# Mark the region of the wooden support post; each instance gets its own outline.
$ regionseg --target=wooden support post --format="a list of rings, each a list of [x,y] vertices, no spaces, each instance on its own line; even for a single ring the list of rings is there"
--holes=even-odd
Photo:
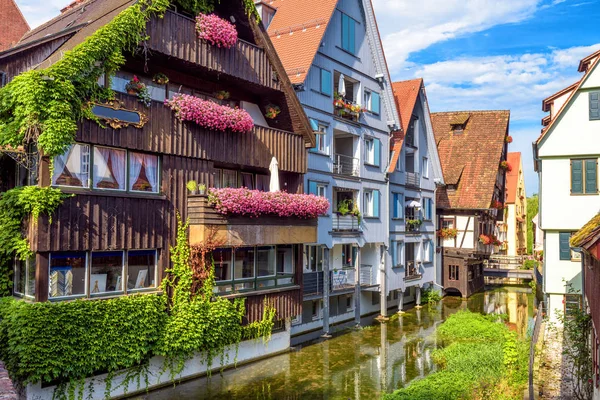
[[[357,250],[357,255],[355,261],[355,274],[356,278],[354,299],[355,307],[355,325],[359,326],[361,323],[361,313],[360,309],[361,291],[360,283],[361,278],[360,263],[361,255],[361,251],[360,246]]]

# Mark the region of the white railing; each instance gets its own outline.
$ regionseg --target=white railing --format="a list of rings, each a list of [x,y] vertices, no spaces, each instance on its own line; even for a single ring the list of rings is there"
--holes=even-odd
[[[360,285],[363,286],[370,286],[375,285],[377,284],[376,280],[376,276],[375,274],[376,272],[372,265],[367,265],[361,264],[360,267]]]
[[[354,268],[350,267],[351,268],[345,268],[333,271],[332,278],[332,286],[333,290],[339,290],[348,289],[355,286],[356,280],[356,272]]]
[[[332,229],[333,231],[354,232],[359,232],[360,230],[359,222],[358,217],[349,214],[345,215],[334,213],[333,216],[333,224]]]
[[[350,156],[339,154],[334,154],[334,158],[333,171],[334,174],[359,177],[359,159]]]

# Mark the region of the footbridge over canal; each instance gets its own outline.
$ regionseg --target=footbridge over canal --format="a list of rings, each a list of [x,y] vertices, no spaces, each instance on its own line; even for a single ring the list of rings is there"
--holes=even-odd
[[[524,257],[520,256],[506,256],[496,255],[491,257],[484,266],[484,276],[486,280],[486,283],[508,283],[512,282],[517,283],[522,283],[526,281],[538,280],[535,269],[524,269]]]

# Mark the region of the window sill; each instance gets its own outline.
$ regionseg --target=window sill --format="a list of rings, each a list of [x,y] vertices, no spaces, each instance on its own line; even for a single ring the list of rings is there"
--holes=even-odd
[[[327,153],[316,150],[309,149],[309,153],[312,154],[328,158],[330,158],[330,155]]]
[[[164,194],[160,193],[148,193],[125,191],[107,190],[66,187],[54,185],[51,187],[60,189],[63,193],[79,195],[86,195],[99,196],[112,197],[135,198],[145,199],[160,200],[164,200],[168,197]]]
[[[394,221],[403,221],[404,219],[404,217],[392,217],[391,219]]]
[[[392,270],[395,270],[402,269],[405,267],[402,265],[395,265],[397,266],[392,266]]]
[[[369,162],[365,162],[367,161],[363,162],[364,166],[376,168],[380,168],[380,165],[373,164]]]
[[[377,216],[367,216],[363,215],[363,219],[375,220],[379,220],[379,217]]]
[[[331,94],[327,94],[323,92],[313,89],[310,89],[311,92],[321,95],[328,98],[331,98],[332,96]]]
[[[353,53],[349,51],[344,49],[341,47],[336,45],[335,47],[345,53],[355,58],[359,61],[361,61],[361,59]]]
[[[600,194],[599,192],[595,192],[597,193],[570,193],[571,196],[595,196],[599,194]]]

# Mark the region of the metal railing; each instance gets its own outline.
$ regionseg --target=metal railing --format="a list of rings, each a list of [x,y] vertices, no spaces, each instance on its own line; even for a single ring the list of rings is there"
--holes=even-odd
[[[372,265],[368,265],[362,264],[360,266],[360,285],[363,286],[368,286],[377,285],[376,280],[375,271]]]
[[[406,186],[416,187],[420,187],[420,174],[415,172],[406,172]]]
[[[351,288],[355,286],[356,280],[356,270],[352,267],[346,267],[340,270],[334,270],[332,274],[332,290],[342,290]]]
[[[405,274],[404,280],[414,280],[419,279],[423,276],[420,272],[420,265],[417,264],[414,260],[406,261],[406,265]]]
[[[358,217],[349,214],[345,215],[334,213],[333,216],[333,221],[332,230],[338,232],[360,232],[360,227]]]
[[[529,399],[533,400],[534,398],[533,373],[535,357],[535,350],[539,337],[544,311],[544,302],[539,302],[538,309],[535,318],[535,322],[532,335],[530,347],[529,362]]]
[[[359,177],[359,159],[350,156],[339,154],[334,154],[334,158],[333,171],[334,174]]]
[[[323,271],[315,271],[313,272],[305,272],[303,275],[303,291],[304,295],[316,295],[324,293],[324,276]]]

